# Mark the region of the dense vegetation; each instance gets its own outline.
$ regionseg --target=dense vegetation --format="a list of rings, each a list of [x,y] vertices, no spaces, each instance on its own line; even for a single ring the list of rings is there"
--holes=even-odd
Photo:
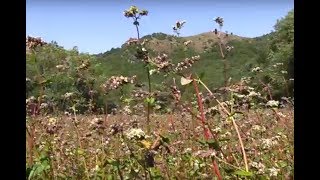
[[[177,36],[157,33],[139,38],[139,20],[149,12],[133,6],[124,12],[125,18],[132,19],[137,31],[137,38],[131,38],[120,47],[98,55],[80,54],[76,47],[71,50],[66,50],[55,42],[47,43],[32,37],[27,37],[27,76],[26,80],[27,106],[27,179],[194,179],[280,179],[293,179],[293,126],[294,28],[293,10],[275,24],[275,32],[254,38],[246,38],[222,32],[223,18],[217,17],[214,21],[219,25],[220,31],[210,32],[188,37],[181,37],[179,31],[186,21],[177,21],[173,29]]]

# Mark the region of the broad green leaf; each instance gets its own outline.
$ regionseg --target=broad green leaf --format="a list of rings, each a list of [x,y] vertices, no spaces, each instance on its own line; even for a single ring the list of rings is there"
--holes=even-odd
[[[253,176],[253,173],[251,172],[246,171],[242,170],[237,170],[239,171],[235,171],[234,174],[241,176]]]

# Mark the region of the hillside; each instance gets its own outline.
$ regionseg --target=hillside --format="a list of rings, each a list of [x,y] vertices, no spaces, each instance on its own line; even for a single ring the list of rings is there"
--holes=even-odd
[[[220,86],[223,80],[222,77],[222,61],[217,44],[218,40],[216,35],[210,31],[209,32],[187,37],[177,37],[161,33],[155,33],[151,35],[144,36],[142,39],[149,39],[146,46],[152,55],[155,56],[161,53],[166,53],[173,62],[176,63],[181,61],[185,58],[200,54],[201,60],[194,66],[193,70],[199,74],[204,73],[206,74],[204,80],[210,80],[210,87],[216,87]],[[229,35],[228,38],[230,45],[234,47],[233,51],[228,59],[230,64],[230,75],[234,80],[238,80],[248,72],[253,65],[259,64],[266,55],[268,41],[269,37],[268,36],[256,38],[247,38],[234,35]],[[134,63],[129,63],[133,58],[133,51],[128,46],[124,45],[121,48],[113,49],[102,54],[97,55],[98,61],[106,70],[106,73],[116,74],[125,73],[124,75],[129,75],[136,74],[143,77],[142,79],[145,79],[145,73],[140,71],[140,64]],[[187,47],[182,43],[190,40],[193,42]],[[130,71],[126,71],[126,69],[130,69]],[[155,77],[156,81],[159,77]],[[162,81],[161,77],[158,81]]]
[[[142,85],[142,88],[147,88],[146,73],[143,67],[143,63],[140,63],[135,60],[134,53],[135,49],[124,44],[121,48],[118,48],[96,55],[81,54],[75,49],[68,51],[64,49],[55,43],[51,43],[49,46],[45,46],[39,49],[36,57],[49,84],[45,90],[47,95],[57,96],[61,96],[65,93],[72,91],[85,91],[79,87],[74,86],[78,78],[87,79],[86,83],[91,84],[92,89],[100,90],[100,86],[110,77],[119,75],[128,76],[136,75],[138,84]],[[217,43],[217,38],[215,34],[211,32],[204,33],[187,37],[177,37],[161,33],[156,33],[145,36],[141,39],[148,39],[146,46],[153,58],[160,53],[166,53],[173,63],[182,62],[185,58],[200,54],[201,60],[193,65],[192,72],[202,76],[203,81],[207,83],[208,87],[212,89],[221,87],[223,84],[223,63]],[[228,57],[229,67],[228,73],[233,82],[239,81],[241,77],[249,75],[251,68],[265,61],[268,48],[268,42],[269,36],[265,36],[257,38],[247,38],[234,35],[228,35],[228,44],[234,47]],[[151,76],[152,82],[152,88],[155,90],[166,91],[160,83],[172,84],[172,78],[165,77],[160,74],[155,74]],[[27,53],[27,78],[36,81],[38,72],[35,62],[31,60],[33,56]],[[126,85],[120,92],[114,92],[108,95],[110,101],[119,101],[119,96],[127,94],[135,87]],[[86,61],[90,62],[90,66],[86,72],[81,75],[77,74],[77,67],[81,66]],[[27,92],[27,96],[39,93],[39,89],[34,85],[30,85]],[[184,98],[189,98],[192,94],[188,92],[190,90],[182,88],[185,93]],[[183,43],[189,40],[193,41],[187,48]],[[56,68],[61,65],[68,67],[62,70]],[[103,105],[103,100],[100,98],[99,102]]]

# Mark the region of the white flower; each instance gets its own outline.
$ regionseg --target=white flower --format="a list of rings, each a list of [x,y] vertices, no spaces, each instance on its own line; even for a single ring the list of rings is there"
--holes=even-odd
[[[194,170],[198,170],[199,168],[199,162],[200,161],[196,160],[194,162]]]
[[[257,169],[258,169],[258,174],[263,174],[265,171],[265,165],[260,162],[259,163],[255,162],[252,162],[251,165],[253,167]]]
[[[235,93],[234,92],[234,96],[235,96],[239,98],[244,98],[246,96],[241,94]]]
[[[150,76],[151,75],[155,73],[156,71],[157,73],[157,69],[153,69],[149,70],[149,72]]]
[[[282,74],[287,74],[287,71],[281,71]]]
[[[261,145],[263,149],[268,149],[278,144],[278,141],[277,140],[273,140],[275,139],[273,138],[269,139],[261,139]]]
[[[260,96],[261,94],[259,92],[257,93],[253,91],[251,91],[248,96],[251,97],[256,96]]]
[[[253,72],[263,72],[261,68],[260,67],[256,67],[251,70]]]
[[[219,127],[216,128],[211,131],[218,133],[216,132],[221,132],[221,128]]]
[[[267,102],[266,105],[266,106],[273,107],[278,107],[279,105],[279,101],[271,100]]]
[[[252,127],[253,130],[264,132],[266,129],[264,126],[254,125]]]
[[[142,51],[146,52],[147,50],[144,48],[142,48]]]
[[[63,94],[64,98],[68,98],[74,95],[75,94],[71,92],[67,92],[64,96]]]
[[[130,115],[132,112],[130,108],[131,107],[127,105],[127,106],[124,107],[123,110],[125,113],[125,114]]]
[[[190,148],[186,148],[183,153],[191,153],[192,151],[192,149]]]
[[[268,169],[270,177],[271,176],[277,176],[280,170],[281,169],[278,169],[273,167]]]
[[[129,130],[126,134],[126,135],[128,139],[132,139],[136,138],[139,139],[145,137],[145,133],[139,128],[133,128]]]
[[[44,109],[48,107],[48,104],[46,103],[41,103],[40,108],[40,109]]]

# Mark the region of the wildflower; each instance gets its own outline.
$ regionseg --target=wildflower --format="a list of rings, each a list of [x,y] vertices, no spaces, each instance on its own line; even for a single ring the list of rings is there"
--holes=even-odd
[[[246,96],[241,94],[235,93],[233,94],[233,95],[238,98],[244,98]]]
[[[251,70],[253,72],[263,72],[261,68],[260,67],[256,67]]]
[[[143,16],[147,16],[148,15],[148,11],[147,10],[143,10],[139,12],[139,15]]]
[[[212,131],[216,133],[221,132],[221,128],[219,127],[216,128],[212,130]]]
[[[223,26],[223,21],[224,23],[223,18],[219,17],[218,17],[214,19],[215,22],[219,24],[219,26]]]
[[[287,74],[287,71],[281,71],[282,74]]]
[[[170,70],[170,67],[174,66],[173,65],[168,58],[169,57],[165,54],[160,54],[162,55],[158,55],[156,58],[155,57],[152,61],[155,66],[157,66],[157,70],[158,72],[161,71],[161,70],[166,72]]]
[[[110,91],[111,90],[116,89],[123,85],[124,84],[130,83],[133,84],[135,80],[136,76],[129,77],[119,76],[110,76],[112,77],[108,79],[102,86],[106,92]]]
[[[128,131],[126,134],[127,138],[131,140],[134,139],[141,139],[145,138],[145,133],[139,128],[133,128],[129,130]]]
[[[130,110],[130,106],[126,105],[128,106],[126,106],[123,108],[124,114],[129,115],[132,113],[131,108]]]
[[[278,144],[278,141],[271,138],[272,139],[267,139],[263,138],[262,140],[261,138],[261,145],[263,149],[268,149]]]
[[[190,148],[186,148],[183,152],[183,154],[190,153],[192,152],[192,149]]]
[[[275,176],[275,178],[278,174],[280,170],[281,169],[278,169],[273,167],[268,169],[270,177],[271,176]]]
[[[67,99],[73,96],[75,94],[72,92],[68,92],[64,94],[63,97]]]
[[[266,106],[273,107],[278,107],[279,105],[279,101],[271,100],[267,102],[266,105]]]
[[[231,46],[227,45],[229,46],[226,47],[227,51],[230,51],[235,47]]]
[[[181,21],[177,21],[175,25],[175,26],[177,29],[181,29],[186,22],[185,20]]]
[[[251,165],[251,167],[253,167],[257,169],[258,170],[258,174],[262,174],[265,173],[265,165],[260,162],[259,163],[255,162],[252,162]]]
[[[48,107],[49,105],[46,103],[41,103],[40,108],[40,109],[44,109]]]
[[[251,91],[250,93],[249,91],[248,97],[260,96],[261,94],[259,92],[257,93],[253,91]]]
[[[266,129],[264,126],[254,125],[252,127],[253,131],[254,130],[263,132],[267,130]]]
[[[190,58],[187,58],[183,61],[178,63],[175,69],[175,71],[180,71],[184,69],[187,69],[188,67],[192,67],[192,65],[196,62],[200,60],[200,56],[198,55],[196,56],[194,56]]]

